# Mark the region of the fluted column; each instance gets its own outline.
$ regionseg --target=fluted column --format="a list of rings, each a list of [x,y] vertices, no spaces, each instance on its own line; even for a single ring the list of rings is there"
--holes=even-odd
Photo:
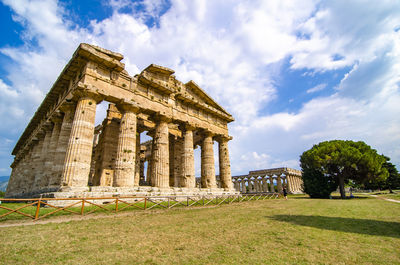
[[[246,193],[247,192],[246,185],[246,181],[244,178],[242,181],[242,191],[241,189],[242,193]]]
[[[275,192],[275,190],[273,180],[273,176],[271,175],[269,176],[270,184],[270,192]]]
[[[93,143],[95,115],[97,102],[96,95],[87,93],[86,95],[82,95],[78,100],[75,112],[74,119],[72,123],[71,132],[69,139],[65,157],[63,170],[62,174],[63,186],[76,187],[85,187],[88,185],[88,181],[90,170]]]
[[[233,188],[232,180],[230,164],[229,150],[228,145],[228,141],[232,139],[231,137],[226,137],[222,136],[216,138],[219,144],[219,174],[221,183],[221,187],[225,189],[225,190],[229,190]]]
[[[234,189],[237,191],[239,191],[239,182],[236,180],[234,183]]]
[[[282,193],[282,182],[281,175],[277,175],[277,188],[279,193]]]
[[[267,178],[265,175],[263,178],[263,192],[268,192],[268,187]]]
[[[6,195],[9,196],[13,194],[19,194],[23,193],[26,189],[25,182],[27,175],[26,169],[28,168],[29,160],[28,154],[19,154],[15,159],[11,166],[12,167],[12,171],[9,179],[6,191]]]
[[[290,174],[287,174],[287,187],[288,193],[292,193],[293,192],[292,185],[292,178]]]
[[[54,124],[50,140],[50,144],[47,150],[47,157],[44,165],[45,167],[45,180],[42,182],[45,187],[51,186],[52,183],[51,183],[54,177],[54,173],[53,169],[55,162],[55,157],[57,146],[59,136],[61,128],[61,124],[62,120],[59,116],[54,116],[52,120]]]
[[[181,187],[194,188],[196,184],[195,175],[194,151],[193,146],[194,146],[193,141],[193,133],[194,127],[188,126],[190,125],[185,125],[183,131],[183,141],[182,164],[182,175],[180,185],[181,183]]]
[[[64,161],[72,126],[75,110],[75,104],[71,102],[69,103],[65,103],[59,108],[64,114],[61,124],[59,136],[57,141],[57,145],[54,154],[54,158],[52,170],[52,176],[49,182],[49,186],[56,189],[61,185],[62,181],[62,173],[64,165]]]
[[[205,188],[215,188],[217,187],[216,183],[215,166],[214,158],[213,143],[212,136],[210,133],[206,132],[204,135],[204,137],[201,148],[201,177],[202,187]]]
[[[44,133],[44,137],[43,139],[40,153],[38,163],[34,184],[33,190],[36,191],[40,191],[44,187],[46,182],[46,178],[45,163],[48,158],[48,154],[47,150],[48,150],[50,144],[52,127],[50,123],[47,123],[43,125],[42,129]]]
[[[41,177],[43,168],[42,161],[43,163],[42,151],[44,143],[44,132],[39,132],[37,136],[38,138],[38,142],[34,151],[34,153],[32,157],[33,163],[33,168],[34,176],[31,188],[30,189],[31,193],[37,189],[40,182]]]
[[[169,186],[171,187],[175,187],[175,178],[174,174],[175,168],[175,136],[171,134],[169,136]]]
[[[140,147],[140,134],[139,130],[136,134],[136,148],[135,167],[135,173],[134,182],[134,186],[138,186],[140,185],[141,171],[142,173],[141,166]]]
[[[259,182],[258,178],[255,178],[254,181],[254,188],[255,192],[259,192]]]
[[[27,153],[24,158],[24,163],[22,168],[22,175],[19,177],[23,177],[23,179],[21,179],[23,183],[18,182],[18,186],[19,192],[17,193],[24,192],[30,192],[31,187],[34,181],[34,176],[32,173],[32,162],[33,146],[31,146],[29,151]]]
[[[182,138],[176,138],[174,142],[174,152],[173,150],[174,158],[174,168],[173,173],[174,183],[174,187],[181,187],[183,175],[182,170],[183,170],[184,156],[183,152],[184,148],[184,139]],[[194,159],[192,156],[193,164],[193,175],[194,177]],[[193,153],[193,146],[192,148],[192,155]],[[191,178],[194,179],[193,177]]]
[[[169,138],[168,123],[168,119],[161,117],[156,117],[156,124],[155,133],[153,141],[154,141],[152,152],[152,165],[151,170],[152,182],[152,186],[163,188],[169,188]]]
[[[137,142],[136,144],[137,122],[137,114],[138,108],[132,105],[127,104],[123,104],[118,107],[122,115],[119,132],[118,141],[118,146],[115,165],[114,177],[113,182],[113,186],[120,187],[131,187],[135,185],[135,180],[136,154],[136,150]]]

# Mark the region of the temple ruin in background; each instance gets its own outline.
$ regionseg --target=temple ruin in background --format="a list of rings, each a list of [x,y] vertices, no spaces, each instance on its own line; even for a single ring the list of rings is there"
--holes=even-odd
[[[277,192],[282,193],[283,186],[285,186],[288,193],[295,194],[303,193],[302,188],[303,183],[302,178],[302,173],[300,170],[284,167],[282,168],[278,168],[259,170],[251,171],[246,175],[234,176],[232,177],[235,189],[243,193]]]
[[[185,84],[175,78],[173,70],[153,64],[149,66],[138,75],[132,77],[124,70],[123,55],[92,45],[81,44],[54,84],[18,141],[12,153],[15,157],[6,196],[11,197],[51,196],[62,197],[133,195],[170,195],[237,194],[233,186],[231,175],[228,145],[230,138],[227,125],[234,118],[219,105],[194,82],[190,81]],[[96,105],[103,101],[109,102],[107,115],[101,125],[95,127]],[[201,187],[196,187],[194,152],[196,146],[201,146]],[[217,186],[213,142],[218,142],[219,152],[219,177],[220,187]],[[152,140],[141,143],[141,132],[146,132]],[[147,164],[146,175],[144,164]]]

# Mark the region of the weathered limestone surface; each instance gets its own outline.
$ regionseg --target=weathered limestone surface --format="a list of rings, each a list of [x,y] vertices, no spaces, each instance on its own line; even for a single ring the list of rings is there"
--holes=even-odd
[[[45,177],[42,186],[45,187],[51,186],[52,179],[54,174],[53,170],[54,164],[54,160],[56,152],[58,140],[61,128],[61,121],[62,121],[59,116],[55,116],[53,119],[53,124],[54,122],[53,129],[51,135],[50,144],[47,150],[47,155],[45,163]]]
[[[184,143],[184,139],[180,138],[175,138],[174,141],[173,151],[174,157],[173,169],[174,187],[181,187],[183,183],[180,183],[181,179],[186,183],[186,179],[184,174],[183,176],[183,167],[184,161],[183,157]],[[194,179],[194,172],[193,170],[193,174],[190,178]],[[193,158],[193,163],[194,161],[194,156]],[[191,145],[193,146],[193,142]],[[194,166],[193,164],[193,168],[194,170]]]
[[[62,182],[62,173],[64,165],[64,161],[72,126],[72,124],[75,112],[75,104],[71,103],[66,103],[59,108],[64,113],[57,145],[54,156],[53,163],[52,176],[49,187],[56,190],[61,184]]]
[[[51,125],[52,124],[48,123],[44,126],[44,132],[45,136],[44,136],[42,148],[41,152],[39,156],[40,156],[38,163],[38,167],[40,170],[36,173],[38,174],[36,178],[35,177],[34,189],[36,190],[40,190],[47,185],[46,171],[42,169],[44,168],[45,170],[46,166],[45,164],[48,158],[48,151],[50,144],[52,130]]]
[[[88,93],[88,94],[82,97],[78,101],[73,122],[72,125],[71,132],[66,153],[62,178],[63,180],[63,185],[69,187],[86,187],[88,183],[88,176],[89,176],[91,160],[94,131],[94,124],[96,109],[96,103],[95,96]]]
[[[127,105],[121,106],[121,110],[123,107],[123,112],[121,121],[120,126],[118,142],[118,147],[115,170],[114,177],[114,186],[119,187],[129,187],[134,186],[134,182],[136,162],[136,116],[137,108],[134,106]]]
[[[222,188],[223,188],[228,190],[233,189],[233,185],[231,176],[230,161],[229,157],[228,140],[230,139],[224,138],[220,138],[219,141],[219,164],[220,176]]]
[[[183,145],[182,164],[182,173],[183,175],[181,183],[181,187],[194,188],[195,186],[195,167],[194,163],[193,134],[193,128],[190,127],[186,127],[184,133]]]
[[[206,132],[201,148],[201,179],[202,187],[209,188],[215,188],[217,187],[216,183],[215,174],[215,163],[214,159],[213,142],[211,134],[207,133]]]
[[[152,153],[153,153],[152,162],[151,174],[152,178],[152,186],[163,188],[169,188],[169,149],[168,126],[167,121],[163,119],[160,119],[158,124],[155,130],[154,141]]]
[[[75,52],[38,109],[18,141],[12,153],[16,157],[11,165],[13,169],[6,196],[11,197],[49,196],[60,197],[80,196],[155,195],[238,194],[234,188],[231,177],[228,144],[229,137],[227,124],[235,119],[193,81],[183,83],[175,78],[173,70],[152,64],[137,75],[131,76],[127,73],[122,62],[123,55],[93,45],[81,44]],[[104,100],[110,103],[105,120],[95,128],[96,105]],[[196,186],[194,148],[199,145],[202,149],[201,166],[202,183]],[[219,183],[215,173],[214,140],[219,142]],[[141,132],[145,132],[151,139],[141,144]],[[234,183],[237,189],[246,189],[244,184]],[[145,162],[147,162],[147,174],[145,174]]]

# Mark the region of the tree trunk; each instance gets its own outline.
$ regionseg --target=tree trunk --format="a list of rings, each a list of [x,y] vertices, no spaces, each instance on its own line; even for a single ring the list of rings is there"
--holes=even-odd
[[[339,187],[340,191],[341,199],[345,199],[346,198],[344,186],[344,178],[343,176],[339,176]]]

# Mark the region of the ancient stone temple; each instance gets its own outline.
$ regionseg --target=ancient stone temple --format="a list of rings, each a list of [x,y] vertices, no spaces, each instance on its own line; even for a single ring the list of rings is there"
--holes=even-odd
[[[302,188],[303,181],[302,180],[302,173],[300,170],[284,167],[280,168],[276,168],[259,170],[251,171],[246,175],[232,176],[235,189],[243,193],[277,192],[282,193],[283,186],[285,186],[288,192],[288,193],[295,194],[303,193]]]
[[[228,133],[227,123],[234,121],[233,117],[211,98],[195,82],[190,81],[185,84],[175,78],[173,70],[153,64],[149,66],[138,75],[130,76],[124,68],[122,55],[93,45],[81,44],[75,52],[36,112],[18,141],[12,153],[15,157],[6,196],[11,197],[51,196],[60,197],[139,195],[193,195],[216,194],[237,194],[233,186],[230,168],[228,142],[231,138]],[[103,101],[108,101],[109,105],[106,117],[101,125],[95,127],[96,105]],[[201,147],[201,186],[196,188],[194,153],[196,147]],[[213,143],[218,143],[220,189],[216,183],[216,174]],[[140,139],[144,132],[150,140],[142,143]]]

